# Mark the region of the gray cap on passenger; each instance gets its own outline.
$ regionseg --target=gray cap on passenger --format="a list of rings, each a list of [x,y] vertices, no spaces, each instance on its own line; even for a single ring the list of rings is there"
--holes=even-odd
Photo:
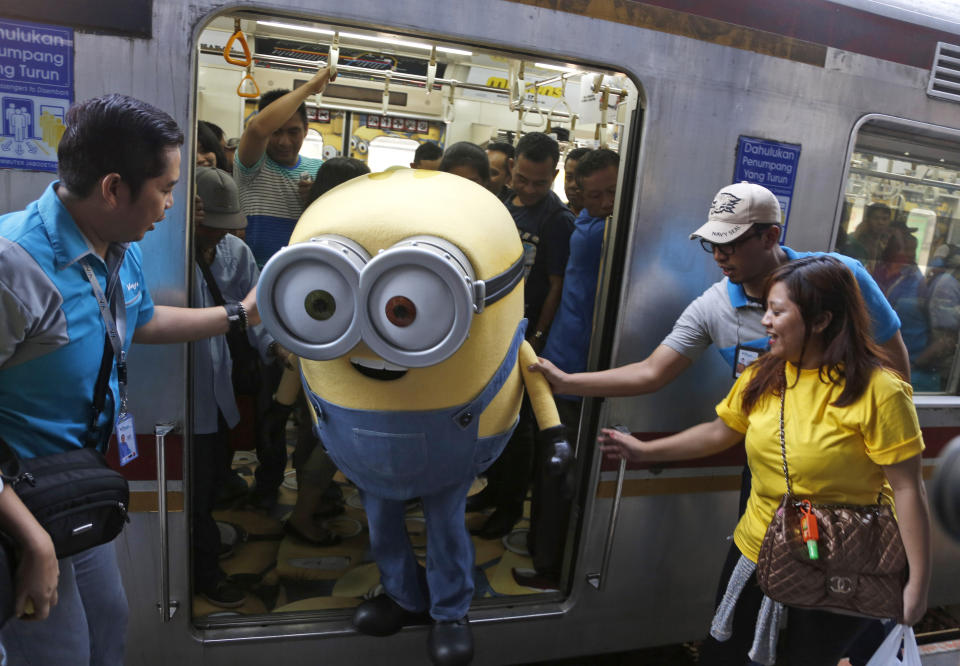
[[[238,188],[232,177],[222,170],[211,167],[198,167],[196,171],[197,192],[203,203],[204,213],[203,226],[220,229],[234,230],[246,228],[247,224],[246,216],[242,213],[239,202]]]

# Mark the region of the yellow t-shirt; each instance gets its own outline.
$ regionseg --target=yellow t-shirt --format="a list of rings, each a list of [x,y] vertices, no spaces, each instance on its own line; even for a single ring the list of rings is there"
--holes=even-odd
[[[839,396],[843,388],[820,380],[816,369],[801,370],[797,383],[797,367],[788,363],[784,418],[787,463],[794,495],[821,503],[874,504],[881,489],[888,497],[892,496],[881,466],[901,462],[921,453],[924,447],[912,396],[912,387],[889,370],[876,371],[863,395],[850,406],[838,407],[831,405]],[[734,532],[735,543],[747,558],[756,563],[765,532],[786,490],[779,437],[780,397],[769,394],[760,398],[748,416],[742,409],[742,394],[756,370],[756,365],[742,374],[727,396],[716,408],[716,412],[728,427],[745,434],[745,449],[752,476],[752,488],[746,509]]]

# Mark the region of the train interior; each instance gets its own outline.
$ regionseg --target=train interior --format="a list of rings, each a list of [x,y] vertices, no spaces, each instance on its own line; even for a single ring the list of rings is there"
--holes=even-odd
[[[870,271],[901,319],[901,332],[911,360],[911,382],[916,393],[956,395],[960,386],[960,357],[957,353],[958,308],[960,304],[960,284],[956,279],[960,266],[960,132],[927,126],[899,119],[878,117],[863,122],[854,136],[843,192],[835,250],[861,260]]]
[[[300,154],[324,159],[346,155],[366,162],[372,172],[410,164],[420,143],[432,142],[442,147],[466,140],[483,147],[498,140],[515,144],[518,136],[534,130],[554,135],[560,145],[561,159],[553,189],[564,202],[565,154],[577,147],[607,147],[617,151],[626,144],[631,111],[638,106],[638,87],[624,74],[531,55],[520,55],[428,38],[241,11],[220,15],[205,26],[199,37],[196,118],[221,126],[226,140],[240,136],[245,122],[255,111],[258,93],[297,86],[330,60],[337,63],[338,77],[323,94],[308,103],[309,129]],[[193,618],[198,627],[224,626],[258,617],[344,618],[361,600],[377,593],[379,575],[371,556],[362,503],[356,488],[338,472],[313,514],[317,525],[339,537],[337,545],[317,545],[287,534],[282,526],[297,506],[299,476],[289,461],[275,506],[252,506],[244,500],[258,464],[255,449],[256,397],[240,396],[244,418],[232,434],[234,476],[229,479],[214,514],[221,532],[223,570],[246,591],[246,601],[234,608],[217,607],[198,594],[193,597]],[[475,604],[510,605],[562,598],[564,590],[519,585],[512,571],[533,571],[526,543],[531,508],[528,500],[512,531],[499,539],[472,538],[476,549]],[[424,558],[426,540],[422,510],[415,500],[407,509],[407,529],[417,555]],[[295,413],[286,425],[287,459],[291,462],[299,430],[309,427],[305,412]],[[465,519],[471,530],[482,526],[491,510],[468,512]],[[470,493],[480,492],[487,481],[478,477]]]

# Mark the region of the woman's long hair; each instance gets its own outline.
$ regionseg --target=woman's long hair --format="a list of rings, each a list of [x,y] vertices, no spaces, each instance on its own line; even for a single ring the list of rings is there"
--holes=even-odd
[[[831,319],[821,334],[824,345],[823,359],[819,369],[819,380],[843,387],[834,405],[840,407],[852,404],[865,392],[874,371],[888,363],[885,353],[872,341],[869,315],[856,280],[850,270],[840,261],[828,255],[816,255],[795,260],[779,266],[767,279],[764,290],[764,301],[775,283],[783,283],[791,300],[797,305],[804,323],[804,334],[800,363],[812,333],[810,325],[826,312]],[[748,414],[760,397],[768,393],[779,395],[785,388],[785,360],[768,354],[757,361],[757,369],[744,392],[742,409]]]

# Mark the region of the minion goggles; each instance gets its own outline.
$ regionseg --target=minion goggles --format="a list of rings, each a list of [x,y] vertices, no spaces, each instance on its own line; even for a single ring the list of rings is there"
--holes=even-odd
[[[382,360],[405,367],[428,367],[449,358],[462,346],[469,334],[473,316],[511,292],[524,276],[523,255],[504,272],[488,280],[478,280],[470,262],[460,249],[445,239],[423,235],[409,237],[371,258],[365,249],[349,238],[329,233],[281,250],[265,264],[257,288],[258,308],[264,324],[277,341],[296,355],[313,360],[330,360],[342,356],[363,340]]]

